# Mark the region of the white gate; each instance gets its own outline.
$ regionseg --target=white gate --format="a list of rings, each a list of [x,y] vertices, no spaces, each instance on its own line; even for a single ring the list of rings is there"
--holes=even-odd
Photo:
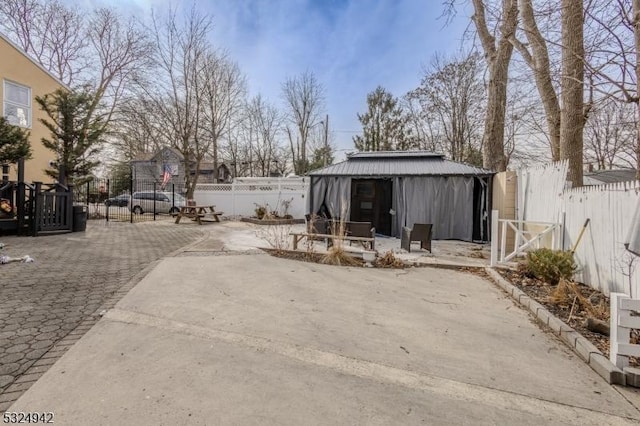
[[[550,246],[554,249],[558,249],[561,244],[561,227],[560,223],[499,219],[498,210],[492,210],[492,217],[491,260],[491,266],[495,266],[499,263],[508,263],[518,256],[523,254],[527,251],[533,249]],[[514,232],[515,236],[513,248],[508,248],[506,243],[508,228]],[[502,228],[500,233],[501,237],[499,242],[498,233],[499,228]]]

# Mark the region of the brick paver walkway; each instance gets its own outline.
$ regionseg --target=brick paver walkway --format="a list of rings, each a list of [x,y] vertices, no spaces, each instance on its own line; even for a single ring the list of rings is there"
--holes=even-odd
[[[0,241],[6,244],[3,254],[18,257],[28,254],[36,260],[33,264],[13,263],[0,266],[0,412],[4,411],[27,389],[76,341],[99,319],[100,312],[116,303],[146,273],[145,268],[155,261],[201,238],[205,233],[200,227],[175,225],[170,219],[154,222],[133,224],[98,221],[89,221],[86,232],[33,238],[29,237],[0,236]]]

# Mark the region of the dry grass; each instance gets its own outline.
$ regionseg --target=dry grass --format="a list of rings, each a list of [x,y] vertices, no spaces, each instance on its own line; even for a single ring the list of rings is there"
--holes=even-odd
[[[329,249],[326,255],[323,256],[321,263],[326,264],[341,266],[362,266],[363,262],[359,259],[354,257],[343,248],[342,245],[335,245]]]
[[[392,251],[387,251],[385,254],[377,258],[374,263],[375,266],[381,268],[403,268],[407,265],[400,259],[396,258]]]
[[[564,279],[561,279],[558,284],[549,296],[548,301],[553,304],[560,306],[571,307],[572,311],[578,312],[582,310],[586,312],[591,316],[598,319],[604,320],[608,319],[609,314],[608,307],[602,300],[598,305],[594,305],[588,298],[584,296],[578,287],[575,283]]]

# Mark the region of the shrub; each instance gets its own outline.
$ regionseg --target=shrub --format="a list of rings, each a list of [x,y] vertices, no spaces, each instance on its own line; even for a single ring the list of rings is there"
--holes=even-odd
[[[263,206],[256,204],[255,214],[258,219],[262,220],[265,215],[267,212],[267,208],[264,206]]]
[[[330,248],[321,260],[321,263],[325,264],[341,266],[363,266],[363,261],[354,257],[344,249],[343,245],[335,245]]]
[[[407,265],[400,259],[396,258],[392,251],[388,251],[383,255],[375,260],[374,265],[379,268],[403,268]]]
[[[556,285],[562,278],[570,281],[577,268],[572,253],[568,251],[553,250],[545,248],[532,251],[527,254],[527,260],[525,268],[527,273],[535,277],[552,285]]]

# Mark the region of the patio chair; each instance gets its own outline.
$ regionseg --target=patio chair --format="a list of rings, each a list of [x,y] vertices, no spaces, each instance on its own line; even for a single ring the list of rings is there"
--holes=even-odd
[[[350,236],[359,237],[368,237],[375,238],[375,229],[370,222],[355,222],[349,221],[345,223],[345,229],[346,235]]]
[[[411,251],[411,242],[420,242],[420,248],[428,250],[431,254],[432,250],[431,244],[432,232],[432,224],[420,224],[416,223],[412,228],[403,227],[401,238],[401,247],[409,252]]]
[[[323,217],[317,216],[312,216],[306,213],[305,218],[307,227],[306,232],[312,234],[325,234],[329,233],[329,224],[330,220]]]
[[[375,238],[375,227],[373,227],[371,222],[345,222],[345,231],[348,236],[358,237]],[[370,249],[373,250],[375,246],[375,242],[371,242]],[[364,248],[367,248],[367,244],[364,242],[360,242]],[[349,245],[352,245],[353,241],[349,241]]]

